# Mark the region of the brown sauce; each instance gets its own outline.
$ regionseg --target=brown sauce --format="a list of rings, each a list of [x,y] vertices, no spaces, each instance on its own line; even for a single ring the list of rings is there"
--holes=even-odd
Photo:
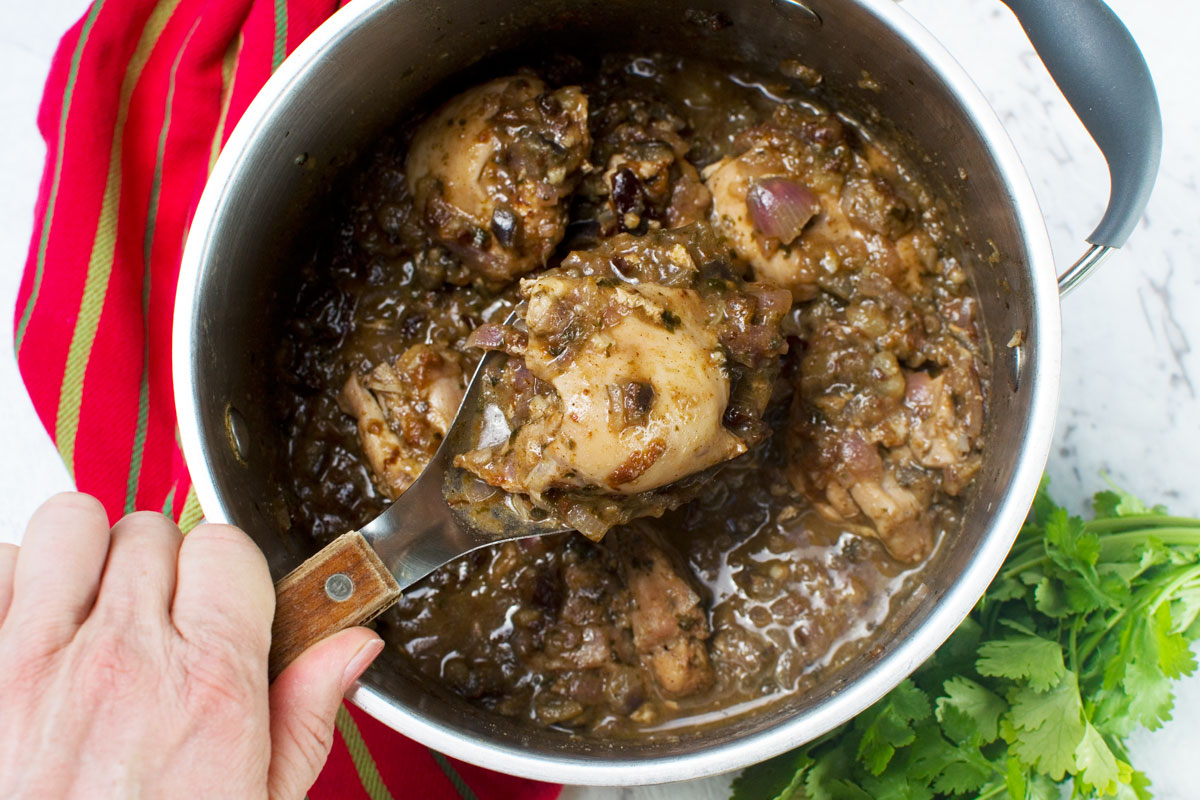
[[[679,208],[647,200],[631,216],[604,213],[605,188],[593,185],[606,160],[636,139],[617,134],[620,119],[671,119],[694,172],[796,129],[805,147],[786,156],[818,191],[840,197],[849,221],[842,230],[820,217],[797,243],[806,277],[792,288],[796,300],[783,329],[789,342],[764,419],[772,433],[766,441],[727,466],[700,497],[660,517],[616,528],[597,544],[576,533],[506,544],[467,555],[418,582],[380,622],[381,631],[414,671],[487,709],[532,723],[603,737],[650,736],[761,708],[812,687],[826,670],[862,652],[896,603],[916,587],[930,551],[957,530],[959,509],[979,457],[987,373],[965,273],[950,253],[944,206],[862,132],[772,82],[659,56],[622,56],[591,65],[555,58],[538,71],[549,85],[578,84],[589,98],[595,170],[576,192],[566,236],[549,265],[622,231],[666,226]],[[372,482],[353,419],[339,408],[338,395],[348,375],[393,361],[414,344],[436,345],[476,363],[482,352],[465,344],[473,329],[503,320],[514,305],[516,283],[466,282],[456,255],[434,246],[414,213],[404,178],[411,127],[400,127],[367,152],[334,192],[315,251],[300,270],[292,313],[276,366],[275,406],[287,449],[289,524],[324,542],[375,517],[389,502]],[[695,600],[675,622],[702,627],[689,644],[703,650],[710,671],[704,681],[665,684],[640,647],[638,579],[666,569]],[[733,252],[729,268],[753,281],[755,269]]]

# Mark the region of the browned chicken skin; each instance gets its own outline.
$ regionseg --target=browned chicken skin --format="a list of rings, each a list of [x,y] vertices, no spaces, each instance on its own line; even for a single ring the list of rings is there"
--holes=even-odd
[[[521,281],[525,329],[485,326],[470,338],[473,345],[508,351],[521,366],[506,369],[485,391],[494,392],[509,424],[509,436],[456,457],[456,464],[506,492],[524,495],[594,539],[616,524],[641,516],[657,516],[687,500],[678,483],[741,455],[766,436],[762,418],[785,344],[779,328],[791,298],[783,289],[721,277],[724,266],[708,255],[717,246],[711,236],[697,227],[635,236],[621,233],[593,250],[570,253],[560,268]],[[697,260],[709,260],[712,270],[702,273]]]
[[[520,75],[497,79],[460,94],[434,113],[417,131],[407,158],[407,180],[424,227],[432,237],[452,251],[475,275],[497,284],[543,266],[565,234],[567,203],[587,163],[591,142],[587,124],[588,98],[575,86],[552,91],[538,78]]]

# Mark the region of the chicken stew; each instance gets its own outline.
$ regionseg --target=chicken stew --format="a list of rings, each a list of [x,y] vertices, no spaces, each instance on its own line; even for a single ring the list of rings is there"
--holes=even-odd
[[[614,55],[589,61],[561,55],[467,89],[414,124],[406,119],[364,156],[333,193],[318,242],[297,272],[297,290],[277,365],[276,410],[287,440],[289,525],[326,541],[369,520],[411,484],[444,437],[474,367],[486,349],[509,354],[487,386],[510,435],[459,456],[457,462],[489,487],[524,496],[582,533],[511,542],[467,555],[429,575],[380,620],[381,631],[417,674],[499,714],[597,737],[656,736],[778,701],[815,685],[824,670],[861,654],[895,605],[917,585],[929,554],[954,532],[984,445],[988,369],[977,311],[947,208],[869,131],[812,102],[800,84],[662,55]]]

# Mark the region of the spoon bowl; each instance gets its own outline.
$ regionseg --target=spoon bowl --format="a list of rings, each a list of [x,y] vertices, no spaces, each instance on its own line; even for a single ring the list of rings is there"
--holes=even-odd
[[[453,463],[456,455],[474,449],[495,412],[489,414],[482,387],[487,373],[509,356],[496,350],[485,354],[466,388],[462,402],[444,440],[416,481],[380,515],[357,531],[346,532],[276,583],[276,605],[269,664],[272,679],[309,645],[344,628],[368,622],[396,602],[404,590],[439,567],[471,551],[509,540],[562,533],[570,529],[554,518],[537,518],[496,488],[488,493],[491,503],[473,495],[483,484]]]

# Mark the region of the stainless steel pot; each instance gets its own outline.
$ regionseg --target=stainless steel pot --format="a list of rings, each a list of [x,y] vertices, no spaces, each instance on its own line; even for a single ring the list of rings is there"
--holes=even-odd
[[[315,549],[302,532],[289,531],[275,472],[281,441],[262,398],[278,341],[274,333],[293,240],[303,236],[317,198],[354,154],[440,81],[487,56],[523,47],[602,43],[608,49],[680,49],[702,58],[742,60],[772,71],[783,59],[797,58],[824,74],[821,91],[829,103],[908,144],[926,178],[954,202],[975,249],[962,255],[971,266],[992,351],[994,373],[986,461],[974,484],[962,531],[940,549],[916,594],[896,612],[870,652],[829,676],[818,690],[760,713],[727,716],[702,731],[649,742],[599,742],[527,727],[478,709],[411,674],[396,653],[386,652],[357,685],[351,700],[383,722],[442,752],[492,769],[545,780],[614,785],[673,781],[720,773],[765,759],[826,732],[869,706],[925,660],[963,619],[998,569],[1030,505],[1050,448],[1060,368],[1059,288],[1044,224],[1028,180],[999,121],[968,77],[931,35],[890,0],[692,0],[649,3],[628,0],[354,0],[312,35],[273,76],[233,132],[199,205],[184,256],[174,330],[175,387],[181,437],[202,507],[210,520],[236,522],[255,538],[279,578]],[[1145,65],[1124,28],[1098,0],[1008,0],[1111,162],[1114,198],[1089,251],[1062,280],[1067,289],[1126,237],[1142,210],[1158,164],[1158,107]]]

